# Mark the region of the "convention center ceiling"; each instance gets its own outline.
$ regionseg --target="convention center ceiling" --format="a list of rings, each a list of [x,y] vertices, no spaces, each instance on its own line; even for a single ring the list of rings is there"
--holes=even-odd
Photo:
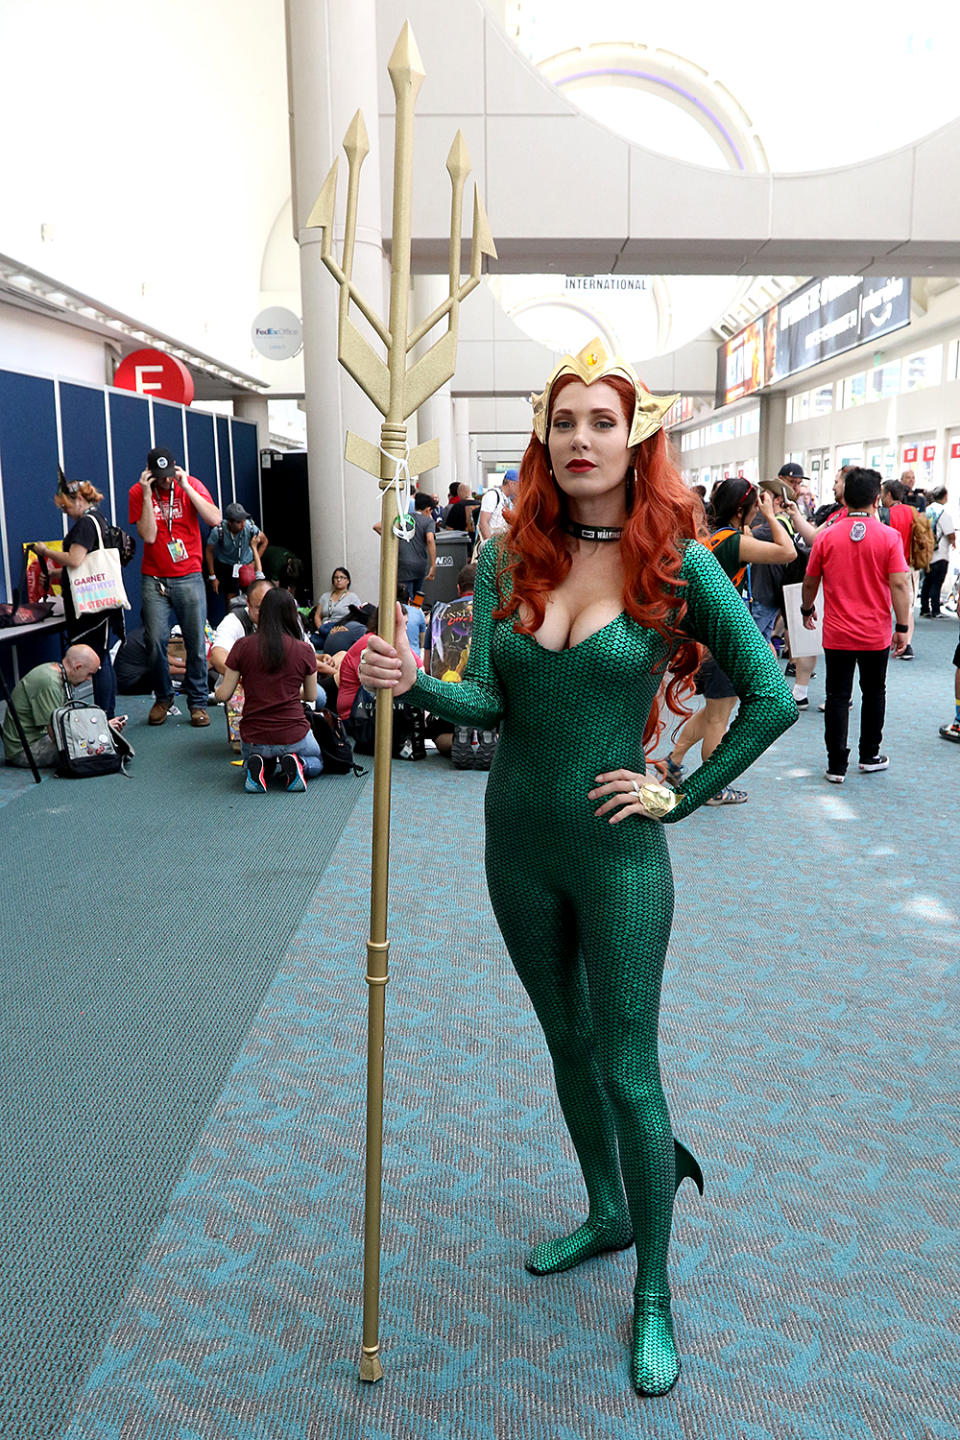
[[[515,44],[570,101],[606,127],[645,147],[697,165],[754,171],[799,172],[853,164],[910,143],[955,118],[958,108],[953,74],[960,38],[960,7],[879,5],[866,17],[861,7],[816,0],[798,10],[775,7],[734,18],[729,8],[694,0],[675,6],[641,7],[629,0],[506,0],[501,15]],[[490,284],[504,308],[529,335],[556,350],[575,350],[599,329],[617,349],[637,360],[674,350],[712,328],[725,336],[797,285],[801,277],[660,276],[648,277],[570,277],[553,275],[493,277]]]

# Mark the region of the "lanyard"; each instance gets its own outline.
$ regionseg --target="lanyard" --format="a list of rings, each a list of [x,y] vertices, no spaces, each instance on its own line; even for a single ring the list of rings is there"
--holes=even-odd
[[[174,493],[174,482],[171,482],[169,493],[169,501],[166,519],[168,534],[173,541],[172,512]],[[154,496],[161,520],[163,517],[163,508],[159,494]]]

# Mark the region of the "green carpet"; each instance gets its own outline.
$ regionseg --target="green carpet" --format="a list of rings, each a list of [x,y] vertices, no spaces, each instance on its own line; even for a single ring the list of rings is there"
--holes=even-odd
[[[327,775],[311,782],[306,795],[246,795],[225,739],[221,712],[207,731],[191,730],[184,716],[152,730],[144,725],[148,700],[129,699],[130,737],[137,751],[131,776],[72,781],[50,778],[12,794],[0,813],[5,875],[0,943],[0,1434],[22,1440],[61,1433],[74,1399],[224,1082],[366,780]]]

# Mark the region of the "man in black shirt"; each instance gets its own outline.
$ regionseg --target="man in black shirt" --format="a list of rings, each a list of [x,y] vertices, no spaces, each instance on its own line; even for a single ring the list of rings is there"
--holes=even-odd
[[[466,531],[473,534],[474,526],[474,516],[475,506],[470,503],[472,499],[470,488],[466,483],[461,483],[457,488],[457,495],[445,513],[442,528],[449,530]]]

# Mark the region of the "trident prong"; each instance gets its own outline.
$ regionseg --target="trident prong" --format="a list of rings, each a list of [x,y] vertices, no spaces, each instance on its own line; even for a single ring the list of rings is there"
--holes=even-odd
[[[353,284],[360,172],[370,147],[361,111],[356,113],[342,145],[349,161],[342,262],[334,257],[333,234],[338,172],[335,160],[307,220],[307,228],[321,229],[321,259],[340,287],[338,359],[383,415],[379,447],[348,431],[345,454],[348,461],[378,478],[381,490],[380,634],[390,645],[394,640],[398,541],[392,528],[398,513],[389,487],[402,472],[416,476],[438,465],[438,443],[434,438],[408,450],[404,420],[454,375],[460,302],[479,284],[484,256],[497,255],[478,190],[475,185],[470,273],[461,280],[463,190],[471,165],[464,137],[458,130],[445,163],[451,180],[451,220],[449,250],[449,296],[410,334],[407,314],[410,274],[414,102],[426,75],[411,28],[406,21],[387,66],[396,98],[391,275],[388,324],[375,314]],[[368,989],[367,1120],[361,1380],[376,1381],[382,1376],[378,1342],[385,993],[388,976],[387,904],[388,900],[392,696],[385,690],[378,695],[375,745],[370,920],[366,967]],[[351,321],[350,305],[354,303],[387,350],[385,363]],[[416,362],[408,365],[409,351],[446,318],[447,329]]]
[[[403,184],[411,171],[413,105],[425,74],[409,21],[404,26],[387,67],[398,103],[394,174],[394,226],[389,327],[371,310],[352,282],[360,171],[370,147],[362,112],[357,110],[342,144],[349,163],[342,262],[338,263],[333,253],[333,232],[338,162],[333,164],[307,221],[307,228],[322,228],[321,258],[340,286],[339,359],[388,421],[400,424],[454,374],[459,303],[480,283],[484,255],[495,259],[497,254],[478,188],[475,184],[470,270],[467,278],[461,281],[462,221],[463,188],[472,165],[463,133],[457,130],[445,164],[451,180],[451,217],[449,251],[449,294],[424,321],[406,335],[403,354],[408,355],[443,319],[448,319],[448,329],[417,362],[403,368],[390,362],[398,339],[393,316],[400,298],[400,278],[404,273],[409,287],[410,190]],[[350,317],[350,303],[355,304],[389,351],[386,365],[356,328]],[[392,480],[394,467],[382,456],[376,474],[383,480]]]

